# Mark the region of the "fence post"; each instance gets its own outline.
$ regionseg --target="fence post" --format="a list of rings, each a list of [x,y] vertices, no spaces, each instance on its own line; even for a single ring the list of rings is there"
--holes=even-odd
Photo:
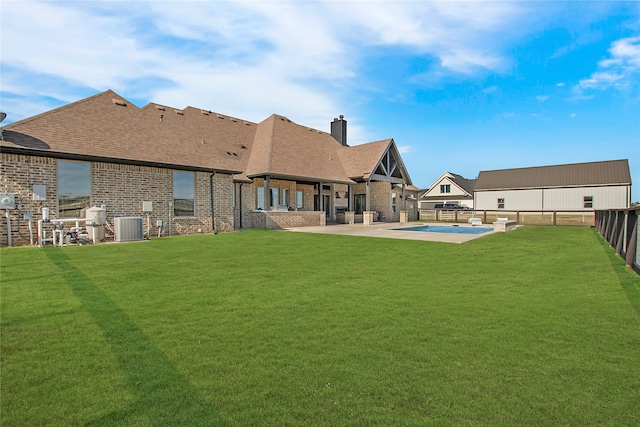
[[[637,240],[637,230],[638,226],[637,215],[634,215],[634,223],[630,239],[629,240],[628,247],[626,253],[625,260],[627,268],[633,268],[633,264],[635,260],[636,256]]]

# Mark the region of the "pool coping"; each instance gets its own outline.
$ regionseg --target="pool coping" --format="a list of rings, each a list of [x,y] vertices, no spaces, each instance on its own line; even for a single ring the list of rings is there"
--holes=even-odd
[[[400,229],[430,225],[436,225],[445,226],[449,224],[426,222],[419,222],[399,223],[395,222],[393,223],[374,223],[373,225],[353,224],[329,224],[325,226],[318,226],[287,228],[283,230],[298,232],[302,232],[322,234],[349,235],[354,236],[384,238],[425,241],[460,244],[496,233],[495,229],[482,234],[464,234],[428,232],[412,232]],[[465,224],[455,224],[460,227],[473,227],[473,226]],[[494,228],[488,224],[483,224],[482,227]]]

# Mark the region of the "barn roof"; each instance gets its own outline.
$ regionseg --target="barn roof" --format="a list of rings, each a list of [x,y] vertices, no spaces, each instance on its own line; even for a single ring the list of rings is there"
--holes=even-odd
[[[475,184],[474,191],[491,190],[520,189],[566,187],[591,186],[631,185],[631,177],[628,163],[628,159],[558,165],[510,169],[481,171]]]

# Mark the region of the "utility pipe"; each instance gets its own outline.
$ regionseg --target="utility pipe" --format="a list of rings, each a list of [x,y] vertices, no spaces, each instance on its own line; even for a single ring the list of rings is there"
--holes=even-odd
[[[7,219],[7,230],[8,242],[8,246],[11,247],[12,245],[12,238],[11,225],[10,210],[8,209],[5,210],[5,215]]]

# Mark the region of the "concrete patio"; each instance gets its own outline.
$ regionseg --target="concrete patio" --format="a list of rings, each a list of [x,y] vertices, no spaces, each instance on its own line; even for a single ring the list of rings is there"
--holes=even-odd
[[[286,231],[326,234],[348,235],[355,236],[400,239],[452,243],[463,243],[495,233],[496,230],[481,234],[462,234],[430,232],[408,231],[397,230],[400,228],[408,228],[426,225],[444,225],[431,223],[413,222],[415,223],[376,223],[372,225],[354,224],[332,224],[324,226],[318,226],[287,228]],[[492,225],[483,225],[482,227],[493,228]],[[460,227],[472,227],[467,225],[460,225]]]

